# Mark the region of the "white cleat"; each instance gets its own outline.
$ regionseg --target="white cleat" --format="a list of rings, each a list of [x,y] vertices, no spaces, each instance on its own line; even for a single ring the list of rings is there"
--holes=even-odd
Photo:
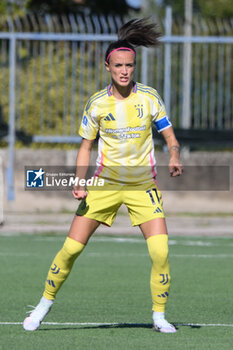
[[[153,320],[153,329],[158,332],[165,333],[176,333],[177,331],[175,327],[164,319],[162,317],[161,319]]]
[[[46,298],[42,297],[39,303],[36,307],[30,314],[30,316],[25,319],[23,323],[23,326],[24,330],[29,331],[34,331],[38,329],[41,323],[50,310],[52,306],[53,302],[52,300],[44,299]]]

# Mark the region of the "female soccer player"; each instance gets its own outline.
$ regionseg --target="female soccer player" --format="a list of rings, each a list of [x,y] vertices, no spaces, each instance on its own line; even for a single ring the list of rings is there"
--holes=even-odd
[[[23,326],[25,330],[31,331],[36,330],[50,309],[57,293],[62,284],[67,278],[76,259],[84,249],[90,237],[101,223],[111,226],[115,218],[117,211],[122,203],[127,206],[133,227],[138,224],[145,238],[152,263],[151,278],[151,286],[153,318],[153,325],[155,330],[164,333],[176,333],[176,328],[165,319],[165,308],[168,298],[170,283],[170,277],[168,255],[168,238],[160,191],[157,186],[156,177],[154,149],[152,134],[152,122],[165,139],[170,155],[169,167],[171,176],[179,176],[182,172],[182,166],[179,159],[179,145],[177,141],[170,121],[166,113],[164,105],[156,90],[152,88],[133,81],[136,62],[136,55],[135,46],[154,46],[158,44],[159,34],[156,30],[156,26],[144,19],[130,21],[121,27],[118,33],[118,40],[110,44],[106,52],[105,61],[106,70],[110,73],[112,82],[109,86],[93,95],[86,104],[79,132],[83,139],[77,157],[77,175],[81,178],[85,177],[84,169],[89,165],[90,155],[93,143],[99,130],[98,152],[96,177],[104,179],[107,184],[107,190],[87,190],[81,186],[74,188],[73,193],[74,198],[82,200],[74,218],[68,235],[62,248],[58,253],[53,261],[46,280],[44,293],[38,305],[24,321]]]

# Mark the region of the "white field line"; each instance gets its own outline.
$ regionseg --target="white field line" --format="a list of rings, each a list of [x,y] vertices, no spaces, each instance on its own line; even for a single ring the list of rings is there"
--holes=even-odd
[[[30,253],[28,253],[24,252],[26,253],[20,252],[21,253],[15,252],[0,252],[0,256],[4,256],[9,257],[7,256],[20,257],[26,257],[37,256],[37,255],[41,257],[41,255]]]
[[[178,241],[174,239],[169,239],[169,245],[194,246],[206,247],[221,246],[233,246],[233,243],[217,244],[213,242],[216,240],[216,237],[209,237],[208,239],[212,241],[202,241],[201,239],[197,240],[180,240]],[[94,243],[102,242],[106,242],[127,243],[134,243],[145,244],[145,240],[142,238],[134,238],[126,237],[128,238],[120,237],[100,237],[96,236],[91,238],[91,242],[96,242]],[[57,237],[37,237],[36,236],[35,241],[48,241],[54,242],[63,241],[66,239],[63,237],[59,237],[55,236]]]
[[[42,257],[42,254],[38,254],[40,253],[36,254],[32,253],[20,252],[21,253],[17,252],[0,252],[0,256],[4,256],[9,257],[9,256],[18,257]]]
[[[146,257],[150,256],[146,253],[113,253],[101,252],[103,253],[89,252],[91,253],[86,253],[86,256],[90,258],[104,258],[135,257]],[[177,258],[205,258],[218,259],[233,258],[233,254],[169,254],[170,257]],[[41,258],[41,254],[31,253],[22,253],[24,252],[19,253],[15,252],[16,253],[6,252],[0,252],[0,257],[10,257],[10,256],[26,258],[27,257],[34,257]]]
[[[146,257],[150,256],[146,253],[102,253],[90,252],[85,255],[91,258],[92,257],[97,258],[101,258],[105,257],[107,258],[112,257],[110,258],[129,257],[136,257],[134,256],[141,257]],[[180,258],[213,258],[211,259],[220,258],[233,258],[233,254],[169,254],[169,257]]]
[[[229,246],[232,244],[216,244],[212,242],[215,240],[209,241],[205,241],[197,240],[199,241],[191,240],[178,241],[176,240],[169,240],[169,246],[190,246],[207,247],[205,248],[216,246]],[[144,239],[140,238],[134,238],[112,237],[95,237],[91,240],[96,243],[99,242],[106,242],[129,243],[137,243],[146,244]],[[170,254],[170,257],[181,258],[232,258],[233,254]],[[92,257],[123,257],[127,255],[127,257],[132,256],[138,256],[143,257],[143,256],[147,257],[149,255],[145,253],[138,254],[136,253],[127,253],[129,254],[119,253],[112,254],[104,253],[100,253],[87,253],[87,256]],[[31,256],[40,258],[42,256],[38,253],[22,252],[12,252],[0,251],[0,257],[3,256],[27,257],[31,257]],[[36,237],[34,241],[50,241],[52,242],[61,240],[64,241],[64,238],[58,237]]]
[[[141,326],[147,326],[151,324],[141,323],[126,323],[128,322],[120,323],[115,322],[107,323],[97,323],[85,322],[87,323],[81,322],[43,322],[41,323],[45,325],[64,326],[111,326],[115,327],[120,326]],[[173,323],[174,325],[179,326],[184,326],[203,327],[233,327],[233,324],[223,324],[203,323]],[[22,322],[0,322],[0,325],[21,325],[24,323]],[[152,322],[151,325],[152,327]]]
[[[233,254],[172,254],[168,255],[171,257],[180,258],[211,258],[213,259],[218,258],[233,258]]]

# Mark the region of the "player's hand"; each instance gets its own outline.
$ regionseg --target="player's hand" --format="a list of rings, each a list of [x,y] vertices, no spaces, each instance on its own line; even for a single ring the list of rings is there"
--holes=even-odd
[[[86,198],[87,195],[87,191],[84,189],[73,188],[72,193],[74,198],[80,200]]]
[[[183,167],[179,159],[175,159],[171,158],[169,164],[169,171],[171,176],[173,177],[180,176],[183,172]]]

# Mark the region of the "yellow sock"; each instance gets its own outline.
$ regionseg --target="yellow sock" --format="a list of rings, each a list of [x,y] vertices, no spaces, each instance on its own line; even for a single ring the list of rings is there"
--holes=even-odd
[[[150,257],[152,261],[151,278],[150,282],[152,298],[152,310],[158,312],[164,312],[168,297],[170,285],[170,272],[168,256],[168,236],[164,234],[152,236],[147,239],[147,244]]]
[[[77,241],[67,237],[62,248],[58,253],[54,259],[48,274],[45,284],[45,289],[43,295],[46,298],[52,300],[55,298],[56,294],[68,276],[72,268],[73,264],[76,259],[84,249],[85,245]]]

